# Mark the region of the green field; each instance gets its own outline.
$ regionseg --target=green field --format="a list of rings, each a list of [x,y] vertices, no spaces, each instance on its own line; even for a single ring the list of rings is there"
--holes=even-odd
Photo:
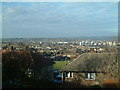
[[[55,62],[54,67],[54,69],[61,69],[69,63],[68,61],[53,61]]]

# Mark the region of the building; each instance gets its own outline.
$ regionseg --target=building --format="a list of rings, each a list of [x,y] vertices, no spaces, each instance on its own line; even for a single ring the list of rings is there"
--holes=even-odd
[[[71,83],[73,82],[77,82],[77,84],[85,86],[102,85],[104,85],[104,83],[110,80],[114,82],[118,82],[118,59],[117,54],[113,53],[86,53],[82,55],[74,61],[69,64],[66,66],[61,70],[62,74],[62,76],[63,82],[67,82]]]

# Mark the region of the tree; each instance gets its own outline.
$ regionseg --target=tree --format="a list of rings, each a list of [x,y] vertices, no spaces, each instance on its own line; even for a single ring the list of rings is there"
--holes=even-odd
[[[31,56],[29,52],[27,51],[10,51],[12,52],[7,52],[2,54],[2,69],[3,73],[2,71],[3,81],[3,86],[4,84],[6,88],[6,85],[10,84],[10,82],[12,82],[17,79],[18,80],[20,80],[22,84],[22,81],[24,78],[26,70],[31,67],[31,65],[33,61]]]

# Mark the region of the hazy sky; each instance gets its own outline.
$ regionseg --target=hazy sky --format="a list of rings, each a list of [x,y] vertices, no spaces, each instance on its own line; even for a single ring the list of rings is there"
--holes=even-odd
[[[116,2],[35,2],[20,2],[5,2],[1,4],[3,5],[2,9],[3,20],[2,24],[3,27],[2,32],[2,36],[6,38],[13,38],[30,37],[34,38],[45,37],[72,37],[91,36],[114,36],[118,34],[118,3]]]

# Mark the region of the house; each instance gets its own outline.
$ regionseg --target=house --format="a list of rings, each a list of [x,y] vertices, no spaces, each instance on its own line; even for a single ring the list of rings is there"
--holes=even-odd
[[[118,58],[116,53],[85,53],[78,58],[72,62],[70,63],[61,70],[63,83],[66,82],[72,83],[73,82],[78,82],[76,83],[82,85],[87,86],[98,85],[102,85],[108,80],[118,81]]]
[[[92,53],[95,53],[96,51],[96,49],[94,48],[90,48],[90,50],[88,50]]]

